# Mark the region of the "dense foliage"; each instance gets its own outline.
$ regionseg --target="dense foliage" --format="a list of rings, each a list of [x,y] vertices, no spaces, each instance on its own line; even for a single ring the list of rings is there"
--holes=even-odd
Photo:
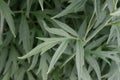
[[[0,0],[0,80],[120,80],[120,23],[120,0]]]

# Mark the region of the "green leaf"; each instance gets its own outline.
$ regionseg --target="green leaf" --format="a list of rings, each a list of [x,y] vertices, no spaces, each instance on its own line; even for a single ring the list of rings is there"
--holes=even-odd
[[[3,42],[3,36],[2,38],[3,34],[4,24],[4,17],[2,12],[1,11],[0,22],[1,20],[0,25],[1,23],[0,28],[0,46]]]
[[[47,73],[51,73],[50,72],[53,68],[55,64],[58,60],[59,58],[62,54],[66,48],[68,44],[68,42],[70,41],[66,40],[64,41],[63,41],[54,54],[50,63],[50,65]]]
[[[45,0],[39,0],[39,3],[41,7],[41,8],[43,12],[43,1]]]
[[[7,73],[10,69],[15,69],[11,71],[11,75],[13,75],[16,71],[18,67],[17,65],[17,61],[18,53],[16,49],[12,46],[10,46],[10,48],[9,53],[10,53],[6,62],[5,68],[3,74]]]
[[[2,79],[3,80],[10,80],[10,72],[7,72]]]
[[[119,68],[119,66],[117,66],[115,62],[113,61],[110,67],[110,71],[108,73],[103,76],[103,78],[108,78],[108,80],[116,80],[120,78],[119,76],[120,74],[118,67]]]
[[[100,68],[95,58],[91,56],[86,56],[87,61],[89,64],[89,65],[93,67],[97,75],[98,79],[99,80],[101,80],[101,73]]]
[[[76,57],[76,66],[77,70],[78,80],[84,79],[83,78],[83,73],[84,59],[84,52],[83,43],[82,45],[81,41],[77,41],[76,44],[76,53],[75,51]]]
[[[83,7],[87,0],[76,0],[78,1],[73,1],[71,4],[66,7],[66,9],[65,9],[61,12],[55,16],[51,18],[57,18],[61,17],[70,13],[73,13],[78,11]]]
[[[112,20],[112,21],[108,23],[108,25],[119,26],[120,24],[120,19],[115,19],[117,20]]]
[[[96,15],[98,16],[100,12],[100,2],[102,1],[98,0],[100,1],[96,0],[94,0],[94,6]]]
[[[106,17],[106,13],[107,12],[103,11],[98,13],[100,14],[97,16],[97,21],[94,26],[94,28],[98,27],[104,20]]]
[[[33,73],[27,72],[28,78],[28,80],[35,80],[34,76],[31,74]]]
[[[27,0],[27,5],[26,14],[28,18],[29,16],[30,11],[32,4],[33,0]]]
[[[110,30],[109,38],[108,39],[107,43],[116,42],[117,42],[118,48],[120,46],[120,42],[119,44],[120,38],[120,27],[118,26],[113,25]]]
[[[114,12],[112,11],[116,10],[117,6],[118,0],[106,0],[108,7],[110,12]]]
[[[99,30],[100,32],[108,23],[111,19],[110,17],[107,17],[103,23],[90,34],[86,40],[86,42],[89,42],[98,32],[99,34]]]
[[[86,19],[85,19],[80,26],[78,31],[78,35],[82,38],[85,36],[87,25]]]
[[[74,30],[66,24],[57,20],[53,19],[52,19],[59,27],[63,29],[67,32],[74,36],[77,36],[78,38],[78,35],[75,30]]]
[[[54,40],[54,41],[48,41],[40,44],[33,49],[28,53],[27,54],[21,57],[18,57],[19,59],[24,59],[32,56],[39,53],[42,52],[42,49],[45,49],[44,53],[46,51],[51,48],[48,48],[46,49],[45,47],[49,45],[52,45],[51,49],[53,46],[52,44],[54,44],[55,47],[56,43],[59,43],[59,41],[65,40],[64,39]],[[65,38],[66,39],[66,38]]]
[[[30,51],[32,47],[30,41],[30,32],[28,24],[25,16],[23,15],[22,15],[20,24],[19,28],[19,32],[20,44],[22,42],[23,43],[23,47],[26,53]]]
[[[61,68],[65,66],[73,57],[74,59],[75,54],[73,54],[68,57],[70,58],[66,58],[68,59],[62,64]]]
[[[113,61],[115,61],[116,63],[119,63],[120,61],[119,57],[118,58],[117,51],[96,51],[95,53],[97,53],[98,56],[100,56],[100,57],[105,57],[106,58],[112,59]],[[97,52],[98,52],[98,53]]]
[[[91,42],[85,47],[86,50],[90,50],[95,48],[95,47],[99,46],[106,40],[108,36],[106,35],[104,36],[103,36],[99,38],[98,39]]]
[[[14,21],[12,15],[13,14],[8,5],[2,0],[0,0],[0,12],[2,12],[4,17],[7,22],[12,33],[14,37],[16,37],[15,32],[15,26]]]
[[[45,22],[43,21],[44,28],[50,33],[61,36],[70,37],[71,37],[68,33],[61,29],[55,28],[49,28]]]
[[[117,9],[117,10],[109,14],[112,16],[120,16],[120,8]]]
[[[0,68],[0,74],[3,69],[5,65],[8,54],[8,49],[3,49],[1,54],[0,57],[0,65],[1,63]]]
[[[89,73],[85,67],[83,67],[83,71],[84,73],[83,75],[84,77],[83,76],[84,80],[92,80],[92,79]]]
[[[2,39],[3,39],[1,34],[0,37],[0,46],[3,42]]]
[[[37,37],[37,39],[47,42],[49,41],[53,41],[56,40],[54,41],[64,40],[66,38],[47,38]]]
[[[19,69],[16,73],[15,76],[15,80],[23,80],[24,78],[25,72],[26,70],[22,67],[20,68]]]
[[[48,70],[48,63],[47,65],[48,57],[49,57],[48,54],[43,54],[42,56],[41,54],[40,64],[39,65],[39,69],[37,70],[37,74],[41,71],[42,76],[43,80],[47,80],[48,78],[47,72]]]
[[[75,72],[75,68],[74,66],[71,72],[71,75],[69,76],[70,78],[70,80],[77,80],[76,71]]]
[[[34,55],[31,66],[29,67],[28,71],[33,69],[37,63],[39,55],[38,53],[38,55]]]

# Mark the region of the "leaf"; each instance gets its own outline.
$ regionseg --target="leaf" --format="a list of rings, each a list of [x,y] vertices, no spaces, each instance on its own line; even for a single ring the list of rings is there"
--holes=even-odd
[[[78,80],[84,79],[83,78],[83,73],[84,59],[84,51],[83,44],[79,41],[77,41],[76,44],[76,53],[75,51],[76,56],[76,60],[75,63],[76,61],[76,66],[77,70]]]
[[[52,28],[46,28],[46,30],[50,33],[55,34],[60,36],[71,37],[70,35],[63,30],[62,29]]]
[[[6,37],[3,42],[4,47],[8,46],[11,42],[11,41],[13,38],[12,34],[9,33],[11,32],[7,32]]]
[[[70,41],[66,40],[64,41],[63,41],[54,54],[50,63],[50,65],[47,73],[51,73],[50,72],[53,68],[55,64],[58,60],[59,58],[62,54],[66,48],[68,44],[68,42]]]
[[[6,74],[9,70],[14,68],[14,70],[12,70],[10,75],[13,75],[16,71],[18,67],[17,62],[18,53],[14,47],[12,46],[10,46],[9,54],[10,53],[8,56],[8,58],[6,62],[5,68],[3,72],[3,74]]]
[[[30,32],[28,24],[26,19],[24,15],[22,15],[20,24],[19,29],[19,36],[20,40],[19,43],[23,42],[21,43],[23,43],[23,47],[26,53],[30,51],[32,47],[30,43]]]
[[[48,50],[58,44],[58,42],[54,42],[54,43],[49,44],[43,48],[40,50],[42,50],[41,55],[47,51],[45,50]]]
[[[10,57],[12,59],[11,66],[12,71],[11,72],[11,76],[12,76],[16,73],[19,68],[17,61],[17,56],[18,58],[19,54],[17,50],[14,46],[11,46],[10,53],[11,54]],[[10,69],[10,68],[9,67],[9,69]]]
[[[70,13],[73,13],[78,11],[83,7],[87,0],[78,0],[76,1],[77,0],[74,1],[69,5],[65,8],[67,9],[65,9],[61,12],[55,16],[51,18],[57,18],[61,17]]]
[[[45,0],[39,0],[39,3],[41,7],[41,8],[43,12],[43,1]]]
[[[106,26],[111,19],[110,17],[107,17],[105,21],[97,28],[90,34],[86,40],[86,42],[88,42],[100,31]]]
[[[70,58],[66,58],[68,59],[62,64],[61,68],[65,66],[75,55],[76,54],[73,54],[68,57]]]
[[[110,64],[112,64],[110,67],[110,71],[102,77],[104,78],[108,78],[108,80],[119,80],[120,76],[119,78],[120,73],[118,68],[119,66],[118,67],[114,61]]]
[[[19,68],[19,69],[15,75],[15,80],[23,80],[24,78],[25,73],[25,69],[23,67]]]
[[[52,19],[58,26],[66,31],[74,36],[78,37],[78,34],[75,32],[77,31],[75,31],[70,27],[66,24],[54,19]]]
[[[77,80],[76,71],[75,72],[75,68],[74,66],[71,72],[71,75],[69,76],[70,78],[70,80]]]
[[[43,80],[47,80],[48,78],[47,72],[48,70],[48,66],[47,62],[48,58],[48,54],[43,54],[42,56],[41,54],[40,64],[39,65],[39,69],[37,70],[37,74],[41,71],[42,76]]]
[[[119,26],[120,24],[120,19],[115,19],[117,20],[112,20],[112,21],[108,23],[108,25],[117,26]]]
[[[86,56],[86,59],[89,64],[89,65],[93,67],[97,75],[98,79],[99,80],[101,80],[101,72],[98,64],[95,58],[90,56]]]
[[[102,1],[98,0],[100,1],[97,0],[94,0],[94,6],[96,15],[98,16],[100,12],[100,6],[101,8],[100,3]]]
[[[10,68],[11,66],[12,61],[11,56],[8,58],[8,60],[5,65],[5,68],[3,74],[5,75]]]
[[[117,54],[117,51],[96,51],[95,54],[96,52],[98,56],[107,58],[111,59],[117,63],[119,63],[120,61],[120,60]]]
[[[15,26],[14,21],[12,15],[13,14],[8,5],[2,0],[0,0],[0,12],[2,12],[4,17],[7,22],[12,33],[14,37],[16,37],[15,32]]]
[[[99,38],[98,39],[91,42],[84,48],[87,50],[93,49],[98,46],[99,46],[106,40],[108,36],[106,35],[104,36],[103,36]]]
[[[0,21],[0,25],[1,23],[0,28],[0,46],[3,42],[3,36],[2,38],[3,34],[3,31],[4,27],[3,29],[4,25],[4,17],[2,12],[1,11]]]
[[[113,39],[111,38],[116,38],[116,27],[114,26],[112,26],[110,30],[110,32],[107,42],[107,44],[111,42],[110,41]]]
[[[120,46],[120,42],[119,44],[120,38],[120,27],[116,26],[112,26],[110,30],[109,38],[108,39],[107,43],[116,42],[117,42],[118,48]]]
[[[46,30],[50,33],[55,34],[60,36],[71,37],[68,33],[61,29],[55,28],[49,28],[45,22],[43,20],[43,24]]]
[[[92,80],[90,75],[86,68],[84,66],[83,68],[83,72],[85,73],[83,75],[84,77],[83,76],[84,80]]]
[[[42,52],[42,48],[43,49],[47,46],[52,44],[56,45],[56,43],[60,43],[58,42],[64,39],[60,39],[58,40],[51,41],[49,42],[50,41],[42,43],[37,46],[28,53],[25,55],[21,57],[17,57],[20,59],[25,59],[39,53]],[[48,50],[47,48],[44,52]],[[52,46],[53,48],[53,45]]]
[[[28,80],[35,80],[34,76],[31,74],[33,73],[27,72],[28,78]]]
[[[86,32],[87,24],[86,20],[84,20],[80,26],[78,32],[79,35],[82,39],[84,37]]]
[[[115,9],[116,11],[118,0],[106,0],[107,2],[108,7],[110,12],[113,12]]]
[[[1,63],[0,68],[0,74],[1,72],[5,66],[6,61],[8,54],[8,49],[6,48],[7,49],[3,49],[1,54],[0,57],[0,65]]]
[[[0,46],[3,42],[2,39],[2,35],[0,35]]]
[[[46,42],[57,41],[61,40],[61,41],[66,39],[64,38],[40,38],[38,37],[39,40],[42,40]],[[52,43],[46,46],[42,49],[41,55],[47,51],[45,50],[47,50],[55,46],[58,42],[54,43]],[[69,39],[68,37],[67,39]]]
[[[54,41],[55,39],[55,41],[64,40],[66,38],[55,38],[57,37],[53,38],[48,38],[36,37],[38,39],[46,42],[50,41]]]
[[[28,18],[29,16],[30,11],[33,1],[34,0],[27,0],[27,5],[26,14]]]
[[[97,21],[94,26],[94,28],[96,28],[103,22],[106,17],[106,13],[107,12],[103,11],[98,13],[100,14],[97,16]]]
[[[7,72],[2,79],[3,80],[10,80],[10,72]]]
[[[39,55],[38,53],[38,55],[34,55],[31,66],[29,67],[28,71],[33,69],[37,63]]]
[[[109,14],[114,17],[114,16],[118,17],[116,16],[120,16],[120,8],[117,9],[117,10]]]

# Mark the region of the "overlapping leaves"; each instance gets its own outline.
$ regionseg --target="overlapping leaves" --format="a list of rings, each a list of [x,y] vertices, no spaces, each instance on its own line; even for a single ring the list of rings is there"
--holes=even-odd
[[[28,1],[20,0],[0,0],[0,80],[116,80],[120,79],[120,55],[119,57],[120,49],[119,51],[120,45],[120,18],[119,20],[120,15],[119,0],[26,0]]]

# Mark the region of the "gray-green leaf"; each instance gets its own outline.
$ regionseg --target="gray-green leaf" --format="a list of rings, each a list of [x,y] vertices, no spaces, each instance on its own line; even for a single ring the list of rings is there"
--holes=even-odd
[[[16,37],[15,32],[15,26],[14,21],[12,15],[13,14],[8,5],[2,0],[0,0],[0,12],[2,12],[4,17],[7,22],[12,33],[14,37]]]
[[[47,73],[49,73],[53,68],[55,64],[64,51],[65,50],[67,46],[69,41],[68,40],[64,40],[66,41],[63,41],[56,51],[52,58],[52,60],[51,60],[49,68]]]

